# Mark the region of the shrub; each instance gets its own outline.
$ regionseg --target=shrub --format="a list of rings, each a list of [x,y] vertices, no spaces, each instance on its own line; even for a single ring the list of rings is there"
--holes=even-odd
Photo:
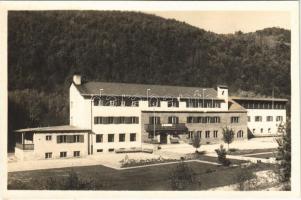
[[[227,153],[225,148],[223,148],[223,145],[220,145],[220,148],[215,150],[218,156],[218,162],[225,166],[229,166],[231,164],[230,159],[229,161],[226,157]]]
[[[147,159],[133,160],[135,159],[129,159],[128,156],[126,155],[127,157],[126,157],[120,161],[121,165],[122,168],[129,167],[140,166],[153,164],[169,162],[178,161],[177,159],[166,159],[162,157],[161,156],[157,158]]]
[[[190,190],[194,188],[194,187],[198,187],[200,184],[201,183],[197,181],[195,177],[195,173],[184,161],[184,159],[181,159],[180,163],[177,165],[176,169],[171,171],[170,178],[171,188],[174,190]]]
[[[195,152],[197,153],[198,152],[198,148],[200,148],[201,144],[201,139],[199,134],[195,132],[194,133],[191,140],[192,143],[190,144],[197,150]]]
[[[234,148],[230,148],[228,151],[233,152],[235,152],[239,149]]]

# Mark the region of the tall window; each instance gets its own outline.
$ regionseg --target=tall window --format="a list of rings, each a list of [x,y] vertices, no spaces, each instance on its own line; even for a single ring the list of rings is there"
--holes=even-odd
[[[262,122],[262,116],[255,116],[255,122]]]
[[[102,143],[103,141],[103,134],[96,134],[96,143]]]
[[[136,141],[136,133],[130,133],[130,141],[132,142]]]
[[[241,130],[237,132],[237,138],[239,138],[243,137],[243,131]]]
[[[173,116],[169,117],[168,118],[168,123],[171,124],[178,124],[179,119],[177,118],[179,117]]]
[[[73,135],[73,142],[76,143],[80,142],[80,135]]]
[[[193,131],[188,131],[188,137],[189,139],[192,138],[193,134]]]
[[[231,117],[231,123],[239,123],[239,117]]]
[[[267,116],[266,121],[271,122],[269,121],[273,121],[273,116]]]
[[[246,117],[248,118],[248,122],[252,121],[251,120],[251,117],[250,116]]]
[[[123,133],[119,134],[119,142],[125,142],[125,135],[126,134]]]
[[[210,131],[205,131],[205,138],[210,138]]]
[[[149,123],[152,124],[160,124],[160,117],[150,117],[149,119]]]
[[[216,130],[214,131],[213,132],[213,137],[216,138],[218,137],[218,131]]]
[[[114,142],[114,134],[108,134],[108,142]]]
[[[200,139],[201,137],[201,135],[202,131],[197,131],[197,135],[198,135]]]

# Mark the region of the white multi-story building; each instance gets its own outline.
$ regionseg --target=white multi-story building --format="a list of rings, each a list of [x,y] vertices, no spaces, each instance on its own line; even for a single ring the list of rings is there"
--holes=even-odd
[[[286,121],[286,109],[287,99],[272,98],[240,97],[230,97],[245,108],[247,109],[248,117],[248,128],[251,134],[258,137],[263,136],[277,136],[283,133],[279,130],[279,126],[285,125]]]
[[[259,125],[248,122],[248,117],[253,118],[259,114],[248,107],[245,108],[239,104],[246,106],[241,99],[228,97],[228,87],[219,85],[216,90],[212,88],[185,87],[137,84],[98,82],[89,82],[83,83],[80,75],[75,75],[69,91],[70,100],[70,124],[66,126],[22,129],[16,131],[18,142],[15,149],[16,156],[21,159],[42,159],[74,157],[122,151],[142,151],[142,143],[170,144],[174,143],[189,142],[195,133],[201,137],[201,143],[206,144],[221,142],[223,129],[228,128],[233,130],[236,140],[248,139],[248,128],[252,130],[255,126],[255,136]],[[269,110],[273,112],[274,121],[281,115],[284,122],[286,116],[286,112],[276,106]],[[273,126],[269,127],[269,122],[261,127],[272,132],[277,131]],[[262,113],[261,118],[268,118]]]

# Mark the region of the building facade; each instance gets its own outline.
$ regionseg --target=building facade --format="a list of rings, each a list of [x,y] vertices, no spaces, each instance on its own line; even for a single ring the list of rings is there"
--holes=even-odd
[[[183,143],[189,143],[196,133],[200,136],[202,145],[222,142],[223,129],[229,128],[234,131],[234,140],[243,140],[248,138],[248,131],[255,129],[254,136],[260,124],[253,124],[250,119],[254,118],[262,112],[262,118],[269,118],[261,110],[256,112],[245,104],[244,100],[237,98],[229,98],[227,86],[218,86],[216,90],[212,88],[204,88],[134,84],[99,82],[92,82],[82,83],[80,75],[75,75],[69,91],[70,113],[70,124],[66,126],[50,127],[17,130],[16,134],[19,139],[15,149],[16,156],[21,159],[43,159],[77,157],[113,152],[129,149],[142,149],[142,143],[164,144]],[[274,112],[273,118],[277,119],[282,115],[282,122],[287,117],[282,103],[279,109],[269,109],[269,113]],[[273,125],[269,130],[262,121],[262,127],[272,132],[278,131]]]
[[[274,136],[278,136],[284,134],[280,131],[278,126],[285,125],[286,121],[286,105],[288,101],[287,99],[271,98],[261,98],[239,97],[232,97],[233,101],[234,100],[245,108],[246,108],[248,115],[248,126],[249,132],[253,135],[257,137]]]

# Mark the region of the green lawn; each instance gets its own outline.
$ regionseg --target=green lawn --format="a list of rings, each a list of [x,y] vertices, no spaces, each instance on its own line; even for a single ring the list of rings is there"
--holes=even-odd
[[[75,172],[81,180],[94,180],[94,189],[99,190],[171,190],[170,176],[170,172],[174,170],[177,166],[177,164],[168,164],[170,165],[165,165],[122,170],[116,170],[99,165],[97,166],[75,167],[69,168],[53,169],[18,172],[14,172],[8,173],[8,189],[30,189],[34,190],[43,189],[51,189],[48,186],[50,177],[60,180],[66,179],[71,171]],[[195,177],[200,184],[195,188],[190,190],[205,190],[214,187],[223,186],[235,183],[237,179],[237,175],[243,170],[247,170],[239,167],[226,167],[194,162],[187,163],[187,165],[195,172]],[[271,168],[271,165],[265,164],[257,164],[256,167],[251,169],[253,171],[263,170]],[[63,188],[55,188],[59,190]]]

